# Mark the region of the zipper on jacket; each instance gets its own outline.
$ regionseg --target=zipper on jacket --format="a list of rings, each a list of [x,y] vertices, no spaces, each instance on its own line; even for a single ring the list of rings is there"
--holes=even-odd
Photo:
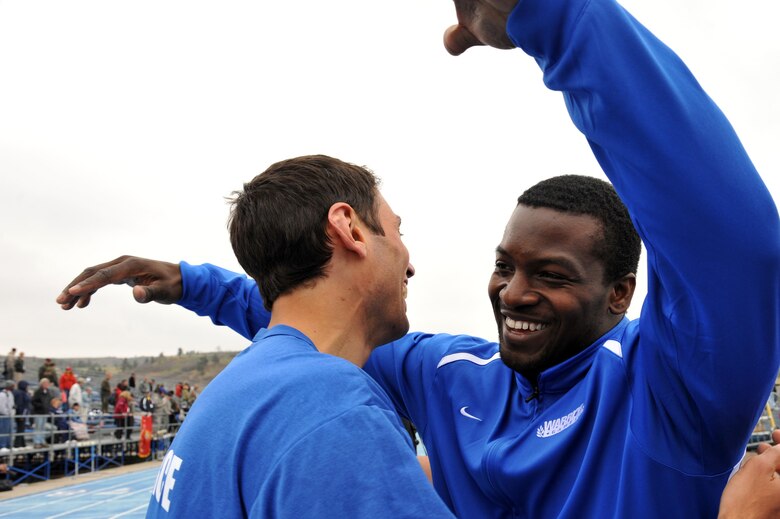
[[[529,403],[534,399],[539,399],[540,396],[539,391],[538,382],[538,378],[537,380],[534,384],[532,393],[527,397],[525,399],[525,403]]]

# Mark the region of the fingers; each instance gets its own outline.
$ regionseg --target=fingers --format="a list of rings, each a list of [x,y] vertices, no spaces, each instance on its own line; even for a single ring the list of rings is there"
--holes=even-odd
[[[762,443],[757,446],[757,452],[760,454],[772,448],[772,445],[768,443]],[[772,439],[773,443],[777,446],[780,442],[780,429],[777,429],[772,432]]]
[[[63,310],[69,310],[76,306],[80,308],[86,307],[89,303],[90,295],[76,296],[72,296],[64,292],[57,298],[56,302],[60,305]]]
[[[772,472],[780,471],[780,445],[776,445],[771,447],[767,444],[759,445],[758,453],[759,451],[759,456],[766,465],[771,468]]]
[[[56,301],[63,309],[68,310],[76,306],[80,308],[86,307],[89,303],[91,294],[109,282],[105,280],[109,277],[104,270],[124,258],[117,258],[116,260],[87,268],[67,285],[57,297]],[[92,289],[85,289],[84,286],[93,287]],[[82,284],[86,281],[86,285]]]
[[[450,27],[445,31],[443,40],[445,48],[451,55],[456,56],[461,54],[471,47],[482,45],[484,44],[465,27],[458,24]]]
[[[444,46],[451,55],[459,55],[471,47],[479,45],[484,45],[500,49],[510,49],[515,47],[506,32],[507,20],[519,0],[455,0],[454,5],[458,23],[445,31],[444,38]]]
[[[134,286],[132,291],[134,299],[139,303],[145,304],[149,302],[154,301],[154,296],[153,291],[150,287],[142,286],[136,285],[138,286]]]
[[[155,301],[165,304],[175,303],[181,296],[181,276],[178,264],[170,263],[131,256],[122,256],[117,259],[88,268],[67,285],[55,300],[63,309],[68,310],[74,307],[83,308],[89,305],[92,295],[109,284],[126,284],[133,287],[133,298],[140,303]]]

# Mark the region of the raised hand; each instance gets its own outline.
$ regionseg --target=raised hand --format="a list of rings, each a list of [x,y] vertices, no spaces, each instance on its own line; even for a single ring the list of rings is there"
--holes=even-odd
[[[448,28],[444,35],[444,46],[451,55],[459,55],[472,46],[485,45],[500,49],[508,49],[516,47],[506,34],[506,27],[508,16],[514,8],[518,0],[454,0],[458,23]]]
[[[108,262],[86,268],[83,272],[67,285],[55,300],[65,311],[74,307],[83,308],[89,305],[92,295],[100,289],[109,284],[126,284],[133,287],[132,293],[136,301],[140,303],[157,302],[163,304],[171,304],[178,301],[182,294],[182,281],[180,269],[178,264],[125,255]]]

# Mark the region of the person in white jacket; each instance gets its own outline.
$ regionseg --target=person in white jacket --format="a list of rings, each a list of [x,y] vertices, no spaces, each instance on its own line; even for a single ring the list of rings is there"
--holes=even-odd
[[[85,404],[83,397],[84,393],[82,390],[85,381],[83,377],[78,377],[76,382],[71,387],[68,398],[68,404],[69,408],[73,408],[74,404],[78,403],[80,410],[80,414],[85,423],[89,409],[89,406]]]
[[[0,392],[0,449],[9,449],[11,445],[13,419],[15,412],[15,402],[13,392],[15,385],[12,380],[7,380],[4,384],[4,388]]]

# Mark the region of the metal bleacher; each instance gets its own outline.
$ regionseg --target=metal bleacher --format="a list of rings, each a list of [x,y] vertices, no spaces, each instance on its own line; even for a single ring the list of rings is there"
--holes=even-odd
[[[45,444],[33,444],[33,437],[38,434],[28,426],[25,431],[14,434],[14,438],[21,436],[24,440],[24,446],[11,447],[0,449],[0,462],[7,464],[9,470],[6,476],[13,481],[14,485],[24,482],[42,481],[65,476],[77,476],[81,473],[93,472],[128,464],[162,459],[173,439],[178,428],[178,423],[174,427],[166,426],[153,432],[150,454],[142,459],[138,454],[138,439],[140,435],[140,418],[123,430],[117,429],[111,415],[94,417],[77,440],[73,430],[64,431],[48,430],[44,431]]]

